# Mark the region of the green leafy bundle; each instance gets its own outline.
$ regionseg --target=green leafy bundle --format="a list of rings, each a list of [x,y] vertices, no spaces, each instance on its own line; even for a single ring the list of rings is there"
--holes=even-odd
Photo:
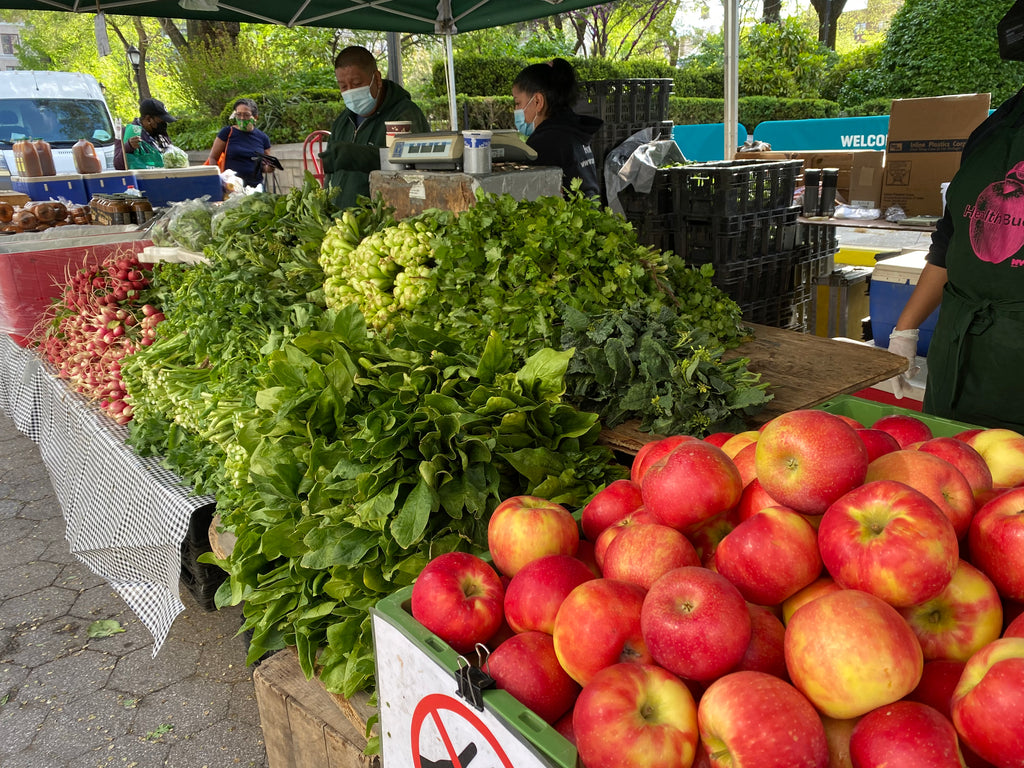
[[[348,695],[372,685],[373,665],[369,609],[380,597],[411,583],[432,556],[457,549],[485,549],[488,515],[504,497],[531,493],[571,506],[580,506],[604,483],[627,474],[596,441],[600,428],[597,417],[560,402],[570,353],[544,349],[518,368],[497,335],[491,334],[481,356],[466,353],[459,338],[412,326],[386,343],[367,332],[364,319],[354,306],[342,311],[330,329],[304,334],[270,355],[253,410],[238,438],[250,458],[238,496],[221,514],[239,538],[229,562],[222,564],[231,574],[216,597],[220,605],[244,601],[245,628],[252,631],[249,661],[285,645],[295,645],[307,676],[317,672],[328,689]]]
[[[745,359],[722,360],[726,348],[708,331],[689,329],[676,313],[666,307],[654,313],[645,305],[632,305],[594,317],[566,307],[561,345],[576,350],[568,370],[568,398],[582,407],[599,413],[605,426],[613,427],[628,419],[640,418],[642,430],[666,435],[681,434],[702,436],[711,431],[743,431],[746,419],[771,398],[758,374],[748,371]]]

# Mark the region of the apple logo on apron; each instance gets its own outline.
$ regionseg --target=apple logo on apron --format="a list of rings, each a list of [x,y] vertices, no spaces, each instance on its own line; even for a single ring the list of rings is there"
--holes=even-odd
[[[997,264],[1015,255],[1024,245],[1024,162],[1019,162],[1007,173],[1004,179],[990,184],[978,195],[974,209],[967,212],[971,219],[969,231],[970,241],[975,254],[980,260]]]

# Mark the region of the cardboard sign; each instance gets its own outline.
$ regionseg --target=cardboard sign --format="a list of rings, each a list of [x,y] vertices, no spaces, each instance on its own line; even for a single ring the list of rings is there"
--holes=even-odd
[[[950,181],[959,168],[961,152],[970,133],[987,117],[990,105],[990,94],[961,94],[938,97],[894,100],[891,106],[881,201],[882,210],[898,205],[909,216],[942,216],[941,184]]]

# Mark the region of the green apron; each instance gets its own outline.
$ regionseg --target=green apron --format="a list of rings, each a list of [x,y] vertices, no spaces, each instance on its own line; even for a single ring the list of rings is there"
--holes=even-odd
[[[1024,128],[1016,124],[1024,115],[1024,99],[1013,113],[967,156],[947,189],[947,203],[955,224],[946,257],[948,281],[943,293],[941,310],[928,353],[928,374],[923,411],[932,414],[982,426],[1000,426],[1024,432],[1024,397],[1020,397],[1024,373],[1024,177],[1019,183],[1011,170],[1024,160]]]

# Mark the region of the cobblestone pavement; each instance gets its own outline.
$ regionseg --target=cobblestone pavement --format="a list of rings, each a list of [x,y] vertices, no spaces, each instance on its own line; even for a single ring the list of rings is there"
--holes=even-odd
[[[208,612],[182,587],[186,610],[177,617],[157,657],[152,657],[153,641],[149,631],[104,580],[94,575],[69,552],[62,513],[36,446],[0,410],[0,765],[4,768],[118,768],[166,766],[185,768],[265,767],[267,762],[250,667],[245,666],[245,642],[235,635],[241,623],[239,608]],[[106,637],[89,638],[90,625],[101,620],[116,622],[121,631]]]

